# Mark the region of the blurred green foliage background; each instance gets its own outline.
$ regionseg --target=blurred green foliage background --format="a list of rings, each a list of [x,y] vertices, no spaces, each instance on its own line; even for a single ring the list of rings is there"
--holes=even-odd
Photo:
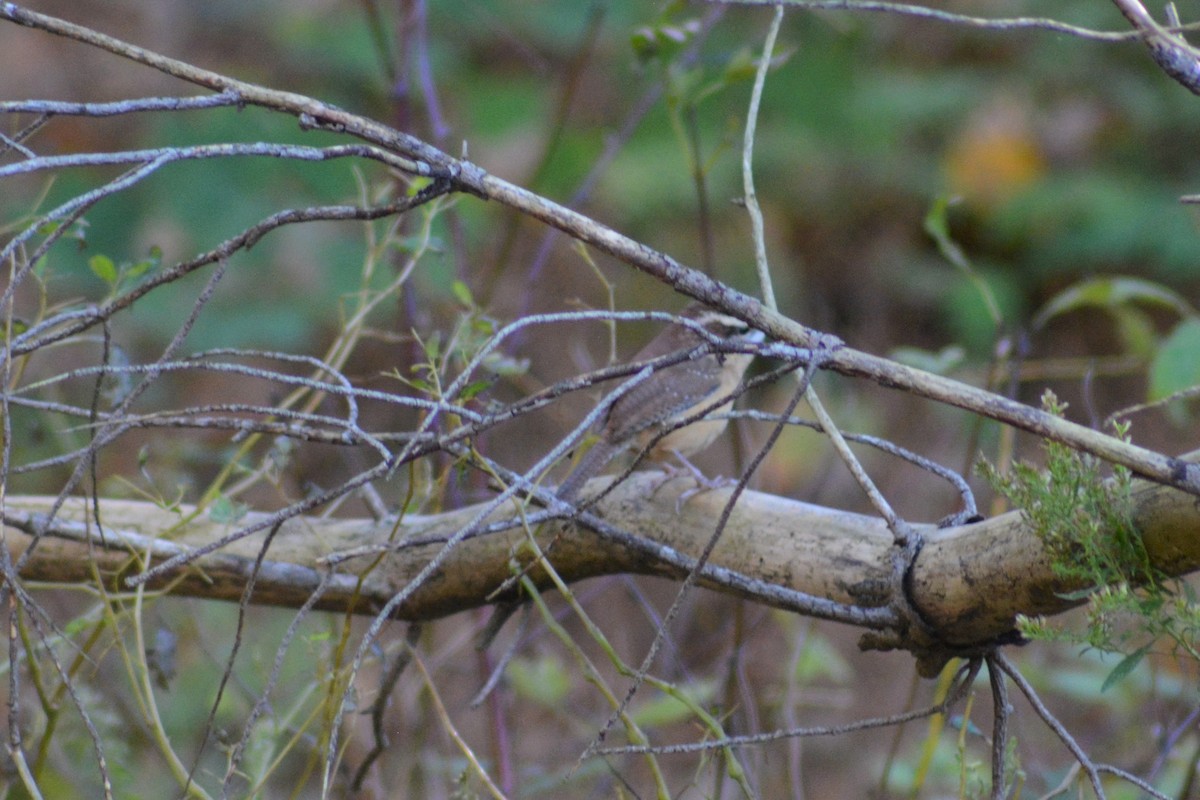
[[[1040,31],[990,32],[890,14],[788,12],[763,100],[754,163],[781,310],[872,353],[895,353],[1033,402],[1048,385],[1071,404],[1067,415],[1090,424],[1121,408],[1199,381],[1200,245],[1197,212],[1178,198],[1200,190],[1196,139],[1200,100],[1161,74],[1138,43],[1101,43]],[[28,4],[221,73],[329,101],[410,132],[487,168],[754,294],[753,251],[741,196],[740,152],[753,60],[766,32],[771,10],[678,3],[479,0],[442,2],[51,0]],[[92,209],[79,236],[54,248],[45,267],[54,303],[100,301],[110,290],[93,259],[133,264],[161,250],[163,264],[185,260],[282,208],[361,201],[389,179],[377,166],[241,158],[179,164]],[[445,331],[462,311],[456,279],[497,319],[608,302],[609,283],[619,308],[679,308],[668,290],[601,256],[597,272],[561,237],[541,256],[547,231],[494,205],[464,197],[436,222],[436,252],[421,263],[403,301],[380,311],[372,323],[382,331]],[[322,223],[282,229],[232,260],[229,275],[187,342],[191,350],[226,346],[317,353],[341,324],[345,298],[360,288],[365,245],[361,226]],[[715,612],[688,617],[681,655],[699,684],[733,622],[745,626],[740,680],[811,691],[816,714],[842,718],[897,705],[907,688],[904,657],[856,656],[852,636],[709,597]],[[1184,714],[1195,677],[1168,657],[1151,667],[1151,677],[1102,697],[1098,689],[1108,664],[1044,649],[1023,662],[1036,680],[1075,703],[1098,757],[1148,764],[1154,757],[1148,719],[1136,717],[1150,697],[1159,731]],[[107,100],[195,90],[69,42],[0,24],[0,99]],[[57,118],[30,144],[45,154],[257,140],[323,144],[339,140],[253,108],[100,120]],[[882,435],[965,471],[980,451],[995,458],[1000,434],[942,410],[855,383],[825,388],[846,427]],[[864,508],[860,494],[819,442],[790,436],[763,471],[761,488],[839,507]],[[195,276],[141,301],[114,336],[135,358],[152,358],[190,309],[203,276]],[[7,181],[0,195],[0,236],[31,216],[117,175],[118,170],[79,170]],[[806,752],[814,797],[861,796],[879,775],[888,741],[880,735],[853,768],[834,766],[861,738],[816,742]],[[964,14],[1048,14],[1077,25],[1124,31],[1122,17],[1106,2],[962,2],[943,4]],[[599,332],[594,341],[534,340],[530,380],[543,385],[602,359]],[[182,440],[157,443],[156,477],[192,490],[198,471],[216,472],[224,452]],[[538,722],[569,728],[555,655],[542,650],[517,661],[516,692],[559,687]],[[912,470],[865,457],[886,493],[917,518],[934,520],[949,509],[911,486]],[[1189,408],[1138,416],[1134,440],[1175,453],[1196,427]],[[406,350],[382,336],[355,357],[355,376],[376,376],[406,364]],[[771,683],[791,644],[828,650],[820,670]],[[512,458],[529,461],[569,427],[559,419],[523,437]],[[728,709],[740,703],[778,725],[779,696],[748,699],[733,693]],[[1052,787],[1060,759],[1032,757],[1030,786]],[[966,770],[950,746],[937,754],[947,787]],[[222,386],[197,382],[170,388],[179,397],[220,396]],[[188,731],[208,709],[180,709],[173,723]],[[893,773],[898,792],[913,778],[914,755]],[[110,465],[111,475],[137,475],[131,455]],[[999,349],[1021,369],[988,372]],[[54,483],[32,476],[20,488],[52,492]],[[189,665],[209,666],[196,636]],[[56,443],[30,435],[26,456]],[[344,464],[309,464],[313,480]],[[1035,442],[1021,441],[1017,452],[1036,455]],[[637,349],[632,328],[619,349]]]
[[[883,14],[794,12],[787,17],[762,110],[755,159],[783,310],[872,351],[963,343],[972,359],[988,358],[997,332],[971,283],[944,261],[921,225],[936,198],[953,196],[948,228],[993,292],[1007,330],[1025,329],[1037,309],[1080,278],[1114,275],[1143,277],[1195,298],[1197,256],[1196,212],[1177,201],[1198,184],[1189,128],[1196,100],[1159,73],[1138,45],[1091,42],[1039,31],[996,32]],[[740,193],[740,142],[751,65],[769,16],[763,10],[609,2],[589,4],[435,3],[428,8],[427,37],[397,42],[390,31],[419,24],[384,3],[374,16],[347,2],[120,5],[125,9],[41,3],[222,72],[315,96],[402,126],[550,198],[567,201],[649,91],[663,91],[580,204],[581,210],[649,244],[752,290],[746,214],[732,202]],[[59,275],[74,275],[74,291],[93,297],[104,289],[83,266],[93,252],[133,261],[158,245],[170,260],[209,246],[277,208],[353,198],[357,180],[346,162],[310,166],[248,158],[173,166],[154,180],[91,211],[87,251],[59,251]],[[354,287],[362,241],[347,225],[277,233],[240,259],[229,301],[208,314],[195,335],[197,347],[253,336],[266,348],[302,341],[335,322],[336,304],[299,302],[315,289],[332,296]],[[527,303],[521,279],[544,232],[487,209],[465,207],[443,271],[421,271],[422,289],[446,302],[455,272],[502,317]],[[64,43],[6,28],[3,95],[106,99],[188,88]],[[91,122],[57,120],[42,141],[57,151],[257,139],[317,144],[331,137],[298,131],[291,121],[250,109]],[[603,296],[575,256],[560,244],[539,282],[535,306],[556,308],[575,297],[595,304]],[[1122,18],[1102,2],[1057,3],[1058,20],[1120,31]],[[667,303],[647,281],[610,267],[621,306]],[[76,170],[57,177],[43,208],[94,184],[105,172]],[[1037,3],[954,3],[962,13],[1034,14],[1046,10]],[[1034,353],[1074,347],[1077,336],[1038,332]],[[142,322],[168,330],[180,310],[162,301]],[[28,211],[28,195],[9,191],[0,201],[6,219]],[[709,218],[701,221],[692,163],[701,165]],[[1096,348],[1072,355],[1112,354],[1111,343],[1089,336]],[[1087,316],[1073,315],[1062,326],[1086,329]],[[703,44],[689,53],[701,25]]]

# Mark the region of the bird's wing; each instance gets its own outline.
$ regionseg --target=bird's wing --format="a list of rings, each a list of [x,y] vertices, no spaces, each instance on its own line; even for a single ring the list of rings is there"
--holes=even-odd
[[[604,437],[615,443],[624,443],[648,428],[673,420],[712,396],[720,388],[720,378],[713,366],[704,362],[717,357],[707,355],[693,361],[676,364],[640,382],[617,400],[609,412]]]

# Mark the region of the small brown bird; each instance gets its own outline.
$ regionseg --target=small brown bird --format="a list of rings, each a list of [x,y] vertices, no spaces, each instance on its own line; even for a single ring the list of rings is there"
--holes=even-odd
[[[709,353],[697,358],[683,361],[660,369],[638,383],[613,403],[600,427],[598,440],[560,485],[557,494],[561,500],[572,500],[587,482],[624,449],[644,449],[654,437],[670,426],[698,412],[720,397],[731,395],[754,356],[741,353]],[[669,433],[655,443],[648,457],[658,461],[673,455],[690,467],[687,459],[708,447],[726,428],[728,420],[703,418]],[[693,321],[718,338],[753,343],[761,342],[765,336],[741,320],[694,302],[678,315]],[[676,322],[656,336],[635,356],[634,361],[641,362],[692,349],[706,341],[698,331]],[[715,415],[728,411],[732,404],[732,400],[709,412]]]

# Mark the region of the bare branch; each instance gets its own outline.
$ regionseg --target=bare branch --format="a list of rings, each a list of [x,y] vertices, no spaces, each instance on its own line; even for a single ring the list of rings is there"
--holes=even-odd
[[[1103,42],[1126,42],[1138,40],[1138,35],[1125,32],[1095,30],[1072,25],[1052,18],[1026,17],[994,18],[965,15],[920,5],[891,2],[876,2],[872,0],[707,0],[711,2],[726,5],[755,6],[773,6],[778,5],[793,9],[816,11],[843,11],[855,13],[881,13],[912,17],[934,22],[945,23],[980,29],[1005,31],[1022,30],[1039,30],[1068,35],[1087,40]],[[1192,30],[1198,27],[1194,24],[1179,29]]]
[[[1135,29],[1147,47],[1153,59],[1164,72],[1194,94],[1200,95],[1200,53],[1179,34],[1160,26],[1149,14],[1139,0],[1112,0],[1117,7]]]
[[[76,39],[217,91],[235,91],[248,104],[260,105],[300,116],[311,124],[332,128],[418,160],[416,174],[444,177],[453,188],[496,201],[561,230],[664,282],[682,293],[741,318],[775,338],[802,347],[813,348],[836,341],[765,308],[760,302],[578,213],[492,175],[470,162],[454,159],[423,142],[374,121],[295,94],[275,91],[221,76],[145,50],[52,17],[30,12],[10,2],[0,4],[0,17]],[[839,347],[829,356],[827,367],[845,375],[867,378],[879,384],[964,409],[1072,447],[1126,467],[1141,476],[1200,495],[1200,466],[1156,453],[992,393],[845,347]]]
[[[296,519],[287,521],[258,577],[255,602],[300,607],[330,568],[335,571],[317,608],[375,613],[412,583],[434,554],[457,542],[441,559],[442,580],[411,590],[388,610],[393,617],[411,620],[431,619],[504,599],[493,592],[508,580],[511,549],[524,535],[507,513],[475,522],[489,504],[426,517],[408,515],[402,522]],[[756,601],[880,630],[895,624],[887,609],[865,607],[874,588],[889,575],[891,538],[879,520],[746,491],[699,579],[701,585],[753,597]],[[951,651],[967,652],[1011,634],[1016,614],[1055,614],[1079,604],[1061,595],[1076,588],[1062,585],[1036,539],[1015,512],[977,524],[938,530],[925,525],[926,544],[914,566],[910,599]],[[217,554],[211,543],[226,540],[228,527],[198,517],[187,524],[176,542],[155,538],[156,531],[177,527],[189,509],[163,510],[146,503],[104,501],[106,528],[83,523],[84,507],[69,501],[53,522],[42,516],[50,506],[47,499],[9,497],[7,513],[10,548],[19,554],[27,533],[42,530],[42,544],[23,572],[26,580],[89,581],[90,569],[75,555],[93,548],[101,573],[120,571],[128,556],[146,552],[156,561],[195,562],[204,572],[161,570],[146,578],[147,587],[171,585],[174,592],[234,601],[259,550],[255,540],[231,541]],[[696,566],[690,554],[700,553],[729,494],[723,489],[694,496],[677,512],[674,498],[688,487],[684,479],[662,484],[658,473],[640,473],[611,492],[594,524],[603,532],[557,537],[549,552],[560,575],[568,582],[617,571],[682,577]],[[1200,546],[1187,546],[1197,513],[1184,494],[1146,484],[1135,493],[1136,517],[1154,568],[1175,576],[1200,568]],[[262,530],[277,521],[275,515],[251,513],[242,522],[243,529]],[[797,607],[788,590],[842,605]],[[358,585],[353,563],[373,565]],[[618,535],[621,529],[640,531],[641,536]],[[487,535],[466,535],[473,525]]]

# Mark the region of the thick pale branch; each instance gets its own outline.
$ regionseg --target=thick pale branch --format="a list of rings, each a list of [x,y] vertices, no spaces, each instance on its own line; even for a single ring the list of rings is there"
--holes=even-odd
[[[286,522],[274,539],[257,584],[254,602],[297,607],[320,581],[327,559],[338,562],[339,578],[326,589],[318,608],[373,612],[407,584],[444,542],[478,513],[478,505],[434,516],[409,516],[399,525],[360,520],[299,519]],[[879,581],[886,573],[886,551],[891,539],[885,528],[870,518],[828,510],[767,495],[755,494],[734,517],[713,558],[713,563],[765,581],[846,603],[854,603],[853,581]],[[94,555],[113,591],[123,591],[120,578],[143,570],[131,553],[155,563],[222,538],[235,528],[202,517],[181,526],[180,521],[191,509],[172,512],[142,501],[101,501],[106,547],[93,525],[81,525],[88,505],[72,498],[39,543],[22,577],[33,581],[90,582],[89,553]],[[435,618],[492,602],[492,593],[513,574],[514,563],[528,564],[524,531],[517,529],[469,539],[456,546],[439,576],[427,582],[397,614],[406,620]],[[677,515],[674,500],[690,483],[682,479],[653,492],[663,476],[641,472],[615,489],[600,508],[607,522],[693,556],[703,545],[728,493],[714,492],[691,498]],[[683,577],[680,568],[657,562],[591,532],[547,524],[537,534],[560,575],[569,581],[622,572]],[[155,589],[170,583],[173,592],[217,599],[237,600],[265,535],[260,533],[235,542],[193,566],[151,584]],[[16,554],[28,545],[27,529],[41,523],[53,500],[43,497],[8,497],[5,511],[9,546]],[[388,549],[388,541],[421,543]],[[239,528],[254,522],[250,514],[235,523]]]
[[[910,576],[911,600],[941,640],[952,646],[972,647],[1010,633],[1016,614],[1056,614],[1076,604],[1063,600],[1060,593],[1074,589],[1055,578],[1048,558],[1017,512],[979,523],[945,530],[924,529],[927,540]],[[747,491],[713,555],[712,563],[757,580],[846,604],[872,604],[887,585],[892,537],[880,520]],[[474,507],[432,516],[409,516],[399,527],[358,520],[300,519],[285,524],[273,541],[257,583],[254,602],[299,607],[318,584],[333,556],[339,573],[323,592],[318,608],[371,613],[381,607],[415,575],[447,538],[478,511]],[[230,527],[202,517],[180,527],[180,515],[140,501],[102,501],[105,543],[100,542],[95,526],[71,525],[84,519],[86,503],[72,499],[38,545],[22,576],[30,581],[91,583],[93,558],[113,591],[122,591],[121,577],[141,570],[129,554],[158,561],[228,534]],[[728,493],[717,490],[689,498],[678,513],[675,500],[690,482],[678,479],[654,491],[662,475],[641,472],[617,488],[599,508],[606,521],[692,556],[703,547]],[[516,565],[530,566],[522,530],[464,540],[452,553],[438,576],[419,589],[397,614],[404,619],[431,619],[497,601],[493,593],[511,576]],[[1172,576],[1200,569],[1200,512],[1189,495],[1146,483],[1135,492],[1136,516],[1155,567]],[[546,525],[537,535],[560,575],[570,582],[615,573],[640,573],[680,579],[682,570],[650,559],[591,532]],[[224,600],[238,600],[262,541],[261,534],[239,541],[156,584],[177,593]],[[6,519],[23,529],[35,525],[52,500],[39,497],[8,497]],[[10,526],[5,533],[14,557],[28,546],[29,535]],[[424,544],[388,549],[387,542],[414,541]]]
[[[1053,615],[1081,604],[1063,599],[1062,594],[1090,587],[1066,584],[1052,573],[1050,558],[1018,512],[1012,512],[978,524],[936,531],[930,535],[912,571],[911,592],[916,607],[947,642],[955,643],[970,642],[1011,629],[1016,614]],[[1166,576],[1182,576],[1200,568],[1200,510],[1194,497],[1150,483],[1138,482],[1133,498],[1135,520],[1152,565]]]

